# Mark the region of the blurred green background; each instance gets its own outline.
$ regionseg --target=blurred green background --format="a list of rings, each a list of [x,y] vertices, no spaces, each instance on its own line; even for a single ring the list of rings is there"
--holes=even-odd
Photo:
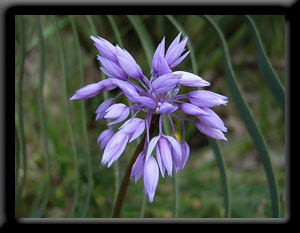
[[[96,59],[97,52],[89,35],[100,36],[115,44],[117,43],[131,53],[149,78],[149,59],[151,48],[155,48],[165,35],[167,47],[179,32],[168,17],[161,15],[128,17],[124,16],[28,16],[15,16],[15,127],[16,133],[15,146],[16,202],[15,211],[16,217],[47,217],[52,218],[73,217],[106,218],[111,217],[114,200],[117,191],[116,186],[121,180],[137,144],[131,142],[116,164],[109,168],[100,164],[102,154],[96,141],[98,136],[106,127],[107,122],[103,119],[95,121],[95,110],[106,96],[100,95],[90,99],[74,101],[68,100],[76,90],[85,85],[105,78],[99,68],[99,63]],[[240,116],[226,81],[222,48],[217,36],[211,25],[201,16],[191,15],[171,16],[185,31],[193,48],[198,74],[212,84],[207,89],[229,97],[229,105],[213,108],[223,120],[228,130],[226,134],[228,141],[219,142],[226,170],[230,201],[230,218],[272,218],[272,207],[266,174],[253,142]],[[176,175],[176,185],[178,201],[174,209],[174,180],[170,177],[160,177],[153,204],[144,195],[142,178],[135,184],[132,178],[128,187],[120,217],[169,218],[175,216],[181,218],[221,218],[225,217],[224,198],[219,169],[211,146],[206,136],[201,133],[191,124],[187,123],[187,140],[192,151],[185,168]],[[285,217],[285,115],[275,100],[260,72],[256,55],[256,47],[253,37],[241,16],[210,16],[216,23],[224,34],[229,50],[231,62],[241,91],[266,142],[277,183],[280,209],[279,217]],[[285,86],[285,17],[277,15],[251,16],[259,32],[268,58],[282,85]],[[175,70],[184,70],[193,72],[190,54]],[[181,122],[174,119],[178,135],[181,134]],[[114,96],[116,92],[111,92],[107,94]]]

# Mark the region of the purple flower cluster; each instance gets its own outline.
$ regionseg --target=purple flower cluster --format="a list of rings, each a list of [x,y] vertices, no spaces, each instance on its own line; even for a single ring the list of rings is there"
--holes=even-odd
[[[165,52],[165,37],[161,42],[154,53],[150,80],[145,76],[141,68],[128,51],[112,44],[103,38],[90,36],[101,55],[96,56],[102,65],[101,69],[108,77],[107,79],[87,85],[76,91],[70,100],[89,98],[97,95],[104,91],[108,91],[118,88],[122,91],[114,97],[109,99],[99,105],[96,111],[96,120],[101,118],[114,119],[107,125],[113,125],[113,128],[106,129],[100,135],[97,142],[101,142],[100,149],[104,149],[101,163],[109,166],[121,156],[127,144],[138,138],[146,130],[146,138],[143,151],[138,156],[132,168],[131,177],[135,176],[135,183],[143,176],[145,191],[152,203],[159,178],[159,170],[163,178],[166,170],[168,175],[172,176],[173,169],[177,172],[183,169],[189,157],[190,149],[185,139],[185,129],[184,120],[194,123],[198,130],[204,134],[218,140],[227,140],[223,133],[227,131],[222,120],[211,108],[228,102],[227,97],[207,90],[194,90],[187,94],[178,94],[181,85],[192,87],[204,87],[211,84],[195,74],[184,71],[172,71],[190,52],[184,53],[188,37],[184,37],[180,42],[180,32]],[[159,114],[159,134],[150,139],[149,134],[150,125],[153,114]],[[164,114],[168,116],[173,129],[173,136],[163,134],[162,119]],[[180,142],[176,137],[172,117],[180,118],[182,122],[182,139]],[[132,102],[131,106],[116,102],[117,98],[123,94]],[[115,126],[128,118],[131,110],[136,112],[115,131]],[[136,116],[146,113],[146,119],[141,119]],[[185,114],[195,116],[196,120],[185,117]],[[153,156],[154,147],[157,155]]]

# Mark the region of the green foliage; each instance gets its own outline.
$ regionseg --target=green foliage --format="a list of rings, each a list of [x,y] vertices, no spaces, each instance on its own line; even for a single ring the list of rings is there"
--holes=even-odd
[[[150,71],[151,59],[156,46],[165,35],[167,46],[180,31],[189,36],[188,48],[192,52],[177,68],[195,73],[212,83],[207,89],[228,96],[230,101],[227,106],[218,107],[214,109],[221,117],[229,130],[226,134],[228,141],[215,142],[199,132],[192,124],[186,124],[186,138],[191,148],[190,157],[184,169],[172,177],[160,178],[153,204],[149,203],[144,193],[143,180],[139,180],[136,185],[132,179],[128,187],[120,217],[135,218],[139,217],[156,218],[221,218],[225,217],[242,218],[256,218],[285,217],[285,122],[284,107],[285,59],[285,22],[283,16],[211,16],[204,18],[196,15],[180,16],[161,15],[153,16],[79,16],[16,16],[16,60],[15,69],[16,73],[15,130],[16,217],[73,217],[110,218],[118,187],[137,144],[133,142],[128,145],[124,153],[111,169],[100,164],[102,152],[96,142],[99,135],[106,127],[106,120],[94,121],[96,108],[103,100],[108,98],[108,93],[87,100],[69,101],[74,91],[85,85],[105,78],[99,69],[99,64],[96,58],[97,51],[89,37],[98,35],[125,48],[133,55],[146,74]],[[174,119],[177,133],[181,135],[181,122]],[[192,88],[184,87],[181,92],[188,91]],[[127,101],[123,96],[121,101]]]

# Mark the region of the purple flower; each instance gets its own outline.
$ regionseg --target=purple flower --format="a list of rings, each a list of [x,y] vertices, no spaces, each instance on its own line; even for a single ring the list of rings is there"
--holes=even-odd
[[[130,135],[129,138],[129,142],[131,142],[137,138],[144,132],[145,128],[145,122],[143,119],[137,118],[132,118],[124,123],[119,129],[121,129],[126,133]]]
[[[114,98],[109,98],[111,99],[108,99],[100,104],[96,111],[95,110],[96,116],[96,120],[101,119],[99,118],[103,118],[106,113],[105,111],[112,105],[116,102],[115,101]]]
[[[180,144],[181,146],[182,158],[180,166],[181,171],[183,169],[187,161],[189,156],[190,150],[189,146],[186,141],[181,141]]]
[[[207,90],[196,90],[198,91],[193,91],[188,94],[189,100],[192,103],[198,106],[199,107],[208,107],[208,108],[217,106],[222,104],[225,105],[228,103],[228,99],[227,97]]]
[[[132,78],[137,79],[141,78],[143,75],[143,73],[140,67],[136,62],[129,52],[124,49],[123,50],[118,46],[116,46],[117,52],[117,56],[118,62],[120,65],[120,66],[128,76]]]
[[[180,79],[179,84],[186,86],[197,87],[201,87],[208,86],[211,84],[200,77],[192,73],[187,72],[183,71],[176,71],[172,74],[180,75]]]
[[[113,78],[124,80],[126,80],[128,79],[128,75],[124,71],[122,68],[120,68],[119,64],[113,61],[106,58],[102,57],[98,55],[97,54],[97,59],[100,61],[103,66],[103,67],[100,68],[108,77]]]
[[[158,168],[157,163],[153,156],[151,156],[145,161],[144,166],[144,173],[143,171],[144,177],[144,186],[146,195],[148,195],[150,203],[151,201],[152,203],[155,193],[159,178],[159,172]]]
[[[117,103],[109,107],[105,112],[104,118],[111,119],[116,119],[116,118],[118,119],[114,121],[109,123],[108,125],[116,124],[124,120],[128,117],[129,113],[129,110],[127,106],[121,103]]]
[[[103,38],[90,36],[100,53],[97,57],[101,64],[100,69],[109,77],[99,82],[90,84],[76,91],[70,100],[89,98],[97,95],[104,91],[109,91],[117,88],[120,92],[114,97],[102,102],[96,110],[96,120],[102,118],[115,120],[107,124],[113,127],[103,131],[99,136],[97,142],[101,142],[100,150],[104,149],[101,162],[109,167],[123,154],[127,144],[135,140],[145,132],[146,136],[144,148],[137,158],[132,168],[130,177],[135,177],[135,183],[143,176],[145,192],[148,196],[150,202],[153,201],[159,178],[159,170],[163,178],[166,172],[170,177],[175,172],[182,170],[186,164],[190,154],[189,144],[185,140],[185,121],[192,122],[199,131],[208,136],[220,140],[227,140],[224,134],[227,130],[224,123],[218,115],[210,108],[221,105],[227,105],[228,97],[206,90],[194,90],[187,94],[178,94],[181,85],[191,87],[208,87],[210,83],[197,75],[186,71],[172,71],[189,53],[185,48],[188,39],[187,35],[180,41],[181,34],[180,32],[166,50],[165,45],[165,38],[160,42],[153,56],[151,69],[149,78],[144,75],[141,68],[130,53],[126,50],[112,44]],[[154,114],[159,115],[159,127],[158,134],[150,138],[149,134],[151,119]],[[173,136],[164,134],[162,124],[163,114],[169,118],[173,131]],[[181,118],[182,126],[182,141],[176,139],[173,118]],[[131,104],[118,103],[117,99],[123,94],[130,100]],[[135,113],[127,120],[131,111]],[[186,118],[186,114],[192,118]],[[119,122],[120,126],[116,127]]]
[[[111,80],[107,79],[106,79],[99,82],[90,84],[81,88],[75,92],[75,93],[70,99],[70,100],[83,99],[92,97],[97,95],[104,91],[108,91],[116,88],[117,87]]]
[[[155,77],[158,77],[164,74],[171,73],[172,71],[171,69],[175,67],[181,62],[183,61],[185,57],[189,54],[189,51],[182,56],[181,55],[185,50],[185,46],[187,42],[188,38],[187,36],[180,42],[179,43],[180,39],[181,31],[178,35],[170,45],[168,49],[165,54],[165,36],[159,45],[158,46],[155,52],[153,57],[152,64],[151,75]]]
[[[104,164],[108,163],[108,167],[110,167],[113,162],[119,158],[125,149],[126,146],[129,138],[129,135],[124,132],[125,131],[119,130],[118,132],[114,134],[108,142],[104,150],[101,163]]]
[[[98,138],[97,143],[101,142],[100,150],[101,148],[101,150],[105,148],[107,144],[115,133],[112,129],[107,129],[105,130],[100,134]]]
[[[145,151],[142,151],[138,156],[132,168],[130,178],[134,176],[135,176],[135,184],[143,174],[144,170],[145,156],[146,155]]]

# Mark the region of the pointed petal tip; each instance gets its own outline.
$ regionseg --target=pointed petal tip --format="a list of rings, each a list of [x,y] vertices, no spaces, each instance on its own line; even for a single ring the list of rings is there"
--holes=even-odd
[[[70,98],[68,99],[71,100],[77,100],[78,98],[77,99],[76,94],[75,94]]]

